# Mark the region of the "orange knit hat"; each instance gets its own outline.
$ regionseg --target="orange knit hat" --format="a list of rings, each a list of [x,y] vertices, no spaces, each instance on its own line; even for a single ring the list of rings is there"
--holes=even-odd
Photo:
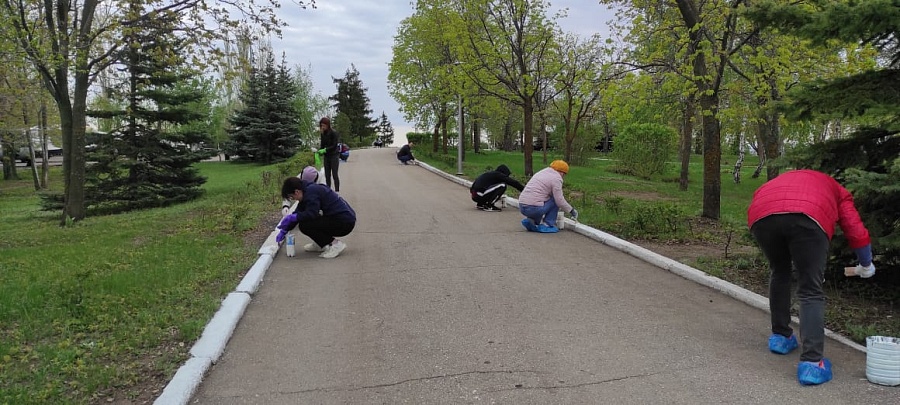
[[[552,162],[551,161],[550,167],[555,170],[561,172],[565,174],[567,174],[569,170],[569,166],[565,161],[561,160],[556,160]]]

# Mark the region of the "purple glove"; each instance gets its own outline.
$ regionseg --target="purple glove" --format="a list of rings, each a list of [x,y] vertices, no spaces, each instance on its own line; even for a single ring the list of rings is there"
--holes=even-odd
[[[284,230],[279,230],[279,232],[276,237],[276,242],[280,244],[285,238],[287,234],[288,231]]]
[[[298,222],[296,213],[292,213],[283,217],[279,224],[278,224],[276,228],[286,232],[292,229],[296,226]]]

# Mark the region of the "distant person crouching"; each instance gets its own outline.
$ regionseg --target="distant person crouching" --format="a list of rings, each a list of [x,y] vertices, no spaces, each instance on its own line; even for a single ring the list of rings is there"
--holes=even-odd
[[[415,165],[417,162],[414,156],[411,151],[412,147],[414,146],[414,142],[410,141],[405,145],[403,145],[397,153],[397,157],[401,164],[407,165],[411,162]]]

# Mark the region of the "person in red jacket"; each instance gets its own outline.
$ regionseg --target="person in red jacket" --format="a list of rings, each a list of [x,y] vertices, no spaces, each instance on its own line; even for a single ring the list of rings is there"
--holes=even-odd
[[[832,379],[831,363],[824,355],[824,331],[825,299],[823,289],[824,275],[830,242],[835,230],[835,224],[839,225],[858,259],[857,274],[865,278],[873,276],[876,269],[872,263],[871,239],[854,205],[852,194],[827,174],[811,170],[793,170],[785,173],[767,182],[755,191],[748,212],[748,227],[769,262],[770,272],[769,301],[771,317],[772,333],[769,339],[769,350],[778,354],[787,354],[799,346],[790,326],[792,268],[797,270],[800,328],[802,348],[797,372],[799,382],[804,385],[822,384]]]

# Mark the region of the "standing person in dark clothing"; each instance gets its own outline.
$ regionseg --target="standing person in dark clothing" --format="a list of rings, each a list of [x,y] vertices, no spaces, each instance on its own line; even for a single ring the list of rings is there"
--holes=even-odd
[[[833,377],[831,363],[824,355],[825,334],[824,330],[825,296],[823,289],[824,273],[829,254],[829,245],[835,230],[835,225],[839,226],[860,263],[854,273],[865,278],[873,276],[876,270],[872,262],[871,238],[855,207],[851,193],[827,174],[811,170],[792,170],[765,183],[757,189],[748,208],[748,227],[768,260],[770,269],[769,301],[772,333],[768,341],[769,351],[784,355],[801,346],[800,361],[797,368],[798,381],[804,385],[817,385],[830,381]],[[791,319],[792,275],[796,271],[800,335],[799,343],[790,325]]]
[[[411,151],[412,147],[414,146],[414,142],[410,141],[405,145],[401,147],[397,154],[397,157],[401,164],[408,165],[410,161],[414,164],[417,162]]]
[[[313,183],[296,177],[290,177],[285,180],[282,187],[283,198],[298,201],[296,210],[283,218],[277,227],[279,231],[276,240],[279,244],[294,227],[298,227],[300,232],[310,237],[314,241],[302,247],[306,252],[321,252],[320,257],[329,259],[336,257],[348,246],[336,237],[348,235],[355,227],[356,213],[344,199],[325,185]]]
[[[495,170],[486,172],[477,177],[470,188],[471,198],[476,204],[476,208],[489,212],[498,212],[502,210],[495,205],[507,190],[507,185],[516,189],[522,191],[524,187],[521,183],[511,177],[509,168],[505,165],[500,164]]]
[[[328,117],[324,117],[319,120],[320,138],[320,148],[316,153],[323,155],[324,173],[326,184],[332,188],[332,178],[334,186],[333,187],[335,192],[340,192],[340,183],[338,173],[340,154],[340,147],[339,149],[340,138],[339,134],[331,128],[331,122]]]

